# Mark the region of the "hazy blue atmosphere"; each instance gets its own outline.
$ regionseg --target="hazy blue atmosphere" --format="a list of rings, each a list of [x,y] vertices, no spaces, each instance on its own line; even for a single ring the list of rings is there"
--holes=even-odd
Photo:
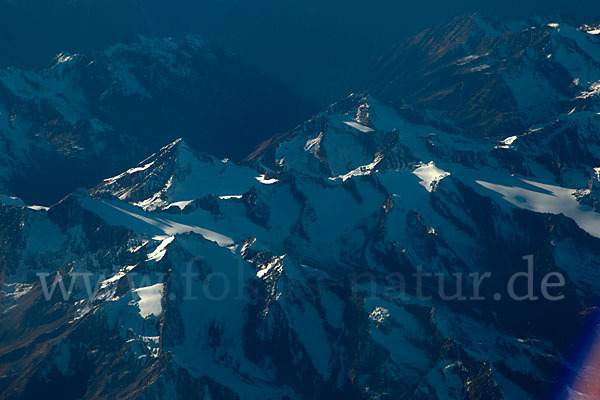
[[[247,63],[281,82],[320,107],[346,94],[346,82],[367,60],[419,31],[447,21],[455,16],[479,12],[487,16],[502,19],[520,19],[538,15],[548,16],[561,15],[583,21],[600,15],[600,2],[592,0],[523,0],[483,1],[463,0],[455,1],[327,0],[284,1],[276,0],[241,1],[237,0],[176,0],[167,2],[154,0],[108,0],[99,2],[91,0],[4,0],[0,14],[0,65],[39,66],[61,51],[78,52],[100,50],[115,42],[126,40],[136,33],[156,37],[198,33],[239,54]]]

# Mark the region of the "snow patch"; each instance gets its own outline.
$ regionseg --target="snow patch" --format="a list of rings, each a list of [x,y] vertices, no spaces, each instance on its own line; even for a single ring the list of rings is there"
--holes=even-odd
[[[323,137],[323,132],[321,132],[316,138],[310,139],[306,141],[304,148],[305,151],[309,151],[313,155],[317,156],[320,149],[320,145]]]
[[[517,138],[517,136],[512,136],[500,141],[500,145],[495,146],[494,148],[501,148],[508,149],[514,143]]]
[[[162,282],[154,285],[134,290],[134,293],[141,299],[136,303],[139,308],[139,313],[143,318],[147,318],[148,316],[153,315],[157,317],[161,315],[162,311],[162,306],[161,301],[164,288]]]
[[[460,59],[455,62],[456,65],[461,66],[465,65],[482,57],[488,56],[490,54],[488,53],[484,53],[486,54],[476,55],[471,55],[464,57]]]
[[[36,211],[47,211],[51,208],[48,207],[36,205],[32,205],[34,206],[29,206],[26,208]]]
[[[269,185],[279,182],[279,180],[274,178],[270,179],[266,179],[266,177],[264,174],[254,178],[262,184]]]
[[[118,281],[123,277],[125,276],[125,271],[121,271],[116,274],[110,278],[107,279],[101,282],[100,289],[104,289],[110,286],[114,283]]]
[[[344,123],[345,124],[358,130],[364,133],[374,132],[373,131],[375,130],[371,128],[356,122],[350,121],[343,121]]]
[[[330,177],[329,180],[333,180],[342,179],[343,182],[355,176],[370,175],[375,169],[375,168],[379,163],[384,158],[382,154],[377,153],[373,162],[369,164],[361,166],[343,175],[340,175],[336,177]]]
[[[167,207],[168,208],[174,206],[172,207],[177,207],[181,210],[183,210],[190,204],[195,200],[188,200],[186,201],[180,201],[169,204]]]
[[[600,95],[600,81],[598,81],[592,83],[587,91],[582,91],[580,95],[576,97],[579,99],[585,99],[594,96]]]
[[[161,260],[165,255],[167,250],[166,250],[169,244],[174,240],[175,236],[171,236],[161,241],[163,242],[155,249],[155,251],[148,255],[148,261],[152,260],[157,262]]]
[[[286,255],[282,255],[284,256],[277,257],[275,258],[263,268],[256,272],[257,277],[261,279],[267,275],[273,268],[277,267],[281,268],[282,262]]]
[[[483,71],[490,68],[490,66],[486,64],[484,64],[471,68],[471,72],[478,72]]]
[[[588,34],[593,35],[600,35],[600,25],[595,25],[597,26],[591,25],[584,25],[580,27],[579,30],[581,30]]]
[[[433,160],[427,164],[422,164],[412,172],[415,175],[421,179],[420,183],[428,192],[432,192],[439,181],[450,175],[450,173],[442,170],[437,167]]]
[[[177,234],[192,232],[200,235],[207,240],[217,243],[221,247],[229,247],[234,243],[233,239],[213,231],[196,226],[188,225],[176,222],[169,219],[156,217],[148,215],[141,211],[142,215],[124,208],[132,206],[123,203],[122,207],[111,204],[106,200],[96,201],[89,199],[83,202],[83,206],[89,210],[94,212],[110,224],[114,225],[127,227],[139,233],[147,233],[152,234],[152,231],[159,235],[173,236]],[[138,221],[144,222],[141,225]],[[127,216],[134,218],[128,218]]]
[[[370,319],[377,324],[381,324],[385,322],[385,320],[389,318],[390,316],[389,310],[383,307],[377,307],[370,313],[369,318]]]
[[[60,53],[58,56],[56,64],[68,63],[73,60],[77,57],[77,54],[72,55],[63,53]]]
[[[523,179],[520,180],[529,186],[543,190],[539,191],[515,186],[506,186],[478,180],[475,182],[486,188],[502,195],[504,199],[515,206],[537,212],[541,213],[562,214],[573,219],[583,230],[596,237],[600,237],[600,214],[594,212],[591,208],[580,205],[574,195],[575,189],[564,188]]]

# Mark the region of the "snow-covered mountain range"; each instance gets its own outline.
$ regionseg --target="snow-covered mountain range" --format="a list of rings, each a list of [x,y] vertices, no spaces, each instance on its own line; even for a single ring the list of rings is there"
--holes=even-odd
[[[27,71],[11,67],[0,71],[0,150],[5,156],[0,161],[0,186],[29,201],[51,204],[81,185],[90,186],[106,176],[121,171],[161,146],[179,137],[185,138],[192,146],[211,153],[238,159],[244,157],[260,142],[299,123],[310,114],[307,106],[282,87],[244,65],[238,57],[216,46],[199,36],[190,35],[180,39],[152,39],[139,36],[125,44],[120,43],[102,52],[91,54],[59,54],[47,67],[37,71]],[[267,118],[262,114],[269,109],[277,110],[277,114]]]
[[[371,95],[353,94],[290,131],[266,141],[242,163],[201,152],[184,139],[175,140],[128,170],[75,192],[50,208],[27,205],[9,194],[0,198],[0,394],[6,398],[55,398],[234,399],[490,399],[595,398],[572,389],[575,379],[597,376],[593,365],[582,367],[572,358],[581,330],[597,319],[596,295],[600,282],[599,146],[600,39],[590,27],[575,29],[563,23],[548,22],[502,29],[475,16],[424,33],[403,46],[418,55],[409,63],[399,56],[379,65],[394,76],[386,85],[372,86]],[[551,293],[563,300],[515,301],[505,291],[513,274],[527,270],[527,256],[532,256],[535,289],[549,273],[564,276],[564,285]],[[447,299],[458,291],[453,277],[492,274],[475,296],[472,279],[462,282],[466,299]],[[144,94],[133,80],[122,83],[122,89]],[[425,273],[423,286],[410,279],[417,273]],[[405,74],[412,74],[415,87],[404,86]],[[438,37],[445,37],[446,45],[436,46]]]
[[[597,50],[599,40],[598,29],[592,26],[575,27],[561,21],[542,18],[510,23],[493,21],[476,14],[465,17],[458,17],[449,23],[426,31],[400,44],[391,51],[375,60],[365,75],[363,86],[382,101],[390,101],[399,106],[407,104],[432,111],[436,110],[464,129],[468,135],[478,137],[500,137],[512,132],[518,134],[537,125],[548,125],[558,115],[587,110],[593,102],[598,89],[600,57]]]

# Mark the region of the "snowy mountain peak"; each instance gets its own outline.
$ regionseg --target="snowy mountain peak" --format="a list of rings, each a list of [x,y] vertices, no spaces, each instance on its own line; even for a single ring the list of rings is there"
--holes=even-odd
[[[144,160],[137,166],[119,175],[108,179],[92,190],[95,196],[111,196],[134,204],[148,211],[166,208],[174,204],[184,204],[200,199],[207,195],[212,194],[219,196],[236,195],[239,190],[243,189],[240,194],[244,193],[253,185],[257,183],[256,177],[257,173],[251,170],[194,150],[180,138],[172,143],[163,147],[160,151]]]

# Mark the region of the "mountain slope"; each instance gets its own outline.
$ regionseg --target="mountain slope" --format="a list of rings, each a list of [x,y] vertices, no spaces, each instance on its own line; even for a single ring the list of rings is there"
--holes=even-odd
[[[2,323],[2,394],[30,398],[40,390],[62,394],[61,398],[108,398],[119,393],[128,398],[332,398],[375,398],[462,399],[541,398],[552,391],[554,379],[564,366],[598,285],[599,225],[597,212],[579,205],[573,191],[562,192],[548,171],[525,177],[513,176],[504,154],[517,153],[535,172],[544,170],[515,146],[460,136],[444,131],[442,123],[407,108],[402,115],[371,97],[351,96],[289,133],[269,142],[244,166],[193,151],[184,141],[175,141],[130,170],[104,181],[88,192],[80,190],[48,210],[27,208],[13,199],[1,206],[3,226]],[[532,254],[535,261],[535,287],[549,271],[564,274],[567,285],[552,294],[566,296],[562,301],[519,302],[507,298],[506,283],[511,275],[527,268],[523,257]],[[481,286],[482,301],[448,301],[439,296],[457,292],[451,275],[491,272],[495,277]],[[44,271],[48,288],[60,271],[66,285],[75,278],[73,296],[64,300],[59,286],[47,302],[39,273]],[[437,275],[420,286],[410,277],[418,271],[441,274],[445,292],[437,292]],[[55,240],[40,247],[40,233]],[[540,208],[552,199],[561,201],[550,209]],[[76,393],[61,391],[78,381]],[[473,284],[465,280],[463,290],[469,294]]]

